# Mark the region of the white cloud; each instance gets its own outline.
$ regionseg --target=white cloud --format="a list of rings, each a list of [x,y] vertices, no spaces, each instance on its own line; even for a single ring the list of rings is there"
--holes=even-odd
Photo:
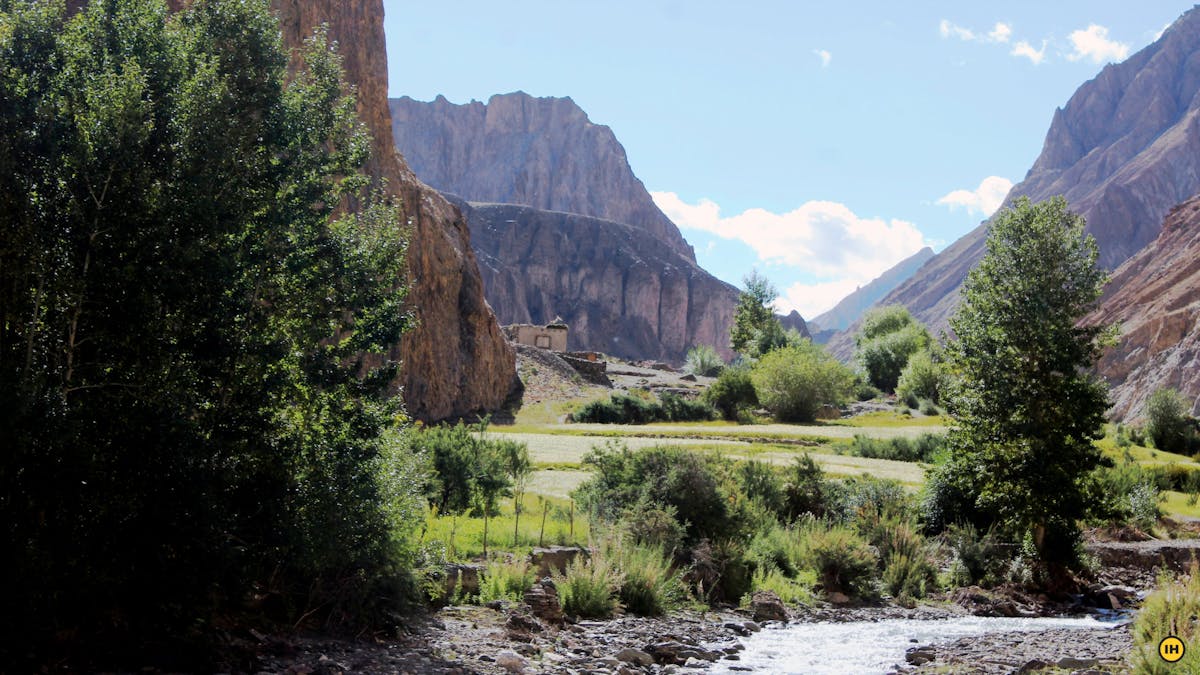
[[[941,37],[945,38],[956,37],[961,40],[968,41],[974,40],[976,37],[973,31],[955,24],[946,19],[942,19],[939,25],[939,30]]]
[[[1012,30],[1011,26],[1002,22],[997,22],[992,31],[988,33],[988,39],[993,42],[1002,43],[1007,43],[1012,35]]]
[[[1026,41],[1019,41],[1014,46],[1010,53],[1011,55],[1025,57],[1029,59],[1034,65],[1038,65],[1044,60],[1046,50],[1047,42],[1043,41],[1042,46],[1040,50],[1034,49],[1032,45]]]
[[[1108,39],[1108,28],[1095,24],[1090,24],[1086,29],[1073,31],[1068,37],[1073,47],[1073,52],[1067,55],[1068,60],[1077,61],[1086,58],[1097,64],[1108,62],[1118,62],[1124,60],[1129,54],[1129,45]]]
[[[822,68],[826,68],[830,65],[832,58],[831,52],[823,49],[817,49],[812,52],[820,59]]]
[[[983,180],[975,190],[958,189],[951,192],[938,199],[936,203],[940,205],[946,205],[952,209],[962,207],[970,213],[977,213],[985,217],[991,216],[1000,206],[1013,185],[1011,181],[1005,178],[997,176],[989,176]]]
[[[774,213],[758,207],[739,214],[725,217],[717,203],[704,198],[695,204],[686,203],[673,192],[651,192],[654,202],[681,228],[705,231],[726,239],[741,241],[750,247],[763,263],[792,266],[818,280],[811,284],[797,284],[786,291],[776,308],[786,311],[797,309],[806,318],[831,307],[856,287],[864,284],[928,244],[923,234],[911,223],[899,219],[860,218],[843,204],[825,201],[810,201],[787,213]]]

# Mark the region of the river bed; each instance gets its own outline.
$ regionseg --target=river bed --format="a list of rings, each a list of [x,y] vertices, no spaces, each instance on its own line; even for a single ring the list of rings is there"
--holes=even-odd
[[[998,633],[1015,633],[1070,630],[1095,630],[1112,629],[1124,622],[1119,620],[1099,620],[1093,617],[1043,618],[1000,618],[965,616],[945,619],[887,619],[876,621],[793,623],[785,627],[769,628],[744,639],[745,648],[738,661],[724,661],[714,665],[711,673],[803,673],[807,675],[888,673],[905,664],[905,651],[912,647]]]

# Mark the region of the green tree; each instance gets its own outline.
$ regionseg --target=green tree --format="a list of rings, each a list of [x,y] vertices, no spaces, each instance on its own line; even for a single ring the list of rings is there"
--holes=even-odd
[[[761,276],[755,270],[742,280],[746,288],[740,293],[731,330],[731,346],[734,351],[756,358],[772,349],[786,344],[786,334],[771,305],[778,296],[778,292],[774,285],[765,277]]]
[[[891,305],[872,309],[865,315],[860,332],[856,337],[856,357],[872,385],[884,391],[891,392],[895,390],[901,373],[913,355],[931,348],[932,340],[927,329],[913,318],[907,309],[899,305]]]
[[[1187,451],[1194,433],[1186,402],[1178,391],[1166,388],[1161,388],[1154,391],[1147,400],[1145,407],[1146,433],[1153,441],[1156,448],[1169,452],[1181,453]]]
[[[753,366],[751,377],[759,402],[781,421],[813,422],[822,404],[839,406],[848,401],[855,377],[847,368],[826,353],[822,347],[806,340],[799,345],[785,347],[766,354]]]
[[[1088,372],[1100,353],[1104,329],[1077,325],[1098,298],[1106,275],[1096,267],[1097,249],[1094,239],[1084,233],[1084,219],[1069,212],[1064,198],[1054,198],[1034,205],[1022,198],[996,216],[989,230],[986,254],[964,284],[963,303],[950,325],[959,339],[948,347],[949,364],[957,376],[949,403],[953,421],[949,437],[951,458],[934,479],[942,493],[958,495],[986,526],[994,524],[1031,545],[1040,561],[1051,564],[1074,562],[1079,519],[1086,515],[1085,481],[1100,459],[1092,440],[1100,437],[1107,400],[1106,387]]]
[[[534,470],[526,444],[507,440],[500,440],[497,444],[512,490],[514,510],[514,530],[513,545],[518,547],[519,523],[520,516],[523,510],[523,502],[529,478]]]
[[[5,576],[3,626],[11,642],[32,645],[57,633],[102,636],[118,616],[128,631],[146,638],[204,630],[215,607],[238,607],[249,597],[276,597],[282,618],[294,620],[312,606],[332,621],[366,619],[394,550],[383,490],[408,490],[401,480],[381,485],[379,473],[402,448],[389,436],[402,410],[386,393],[398,365],[386,355],[405,327],[404,238],[396,208],[376,198],[360,171],[369,146],[334,54],[319,35],[305,51],[305,67],[289,80],[277,22],[263,1],[201,0],[182,13],[169,14],[162,0],[96,1],[69,19],[63,2],[0,1],[0,291],[0,506],[10,573]]]
[[[920,351],[910,357],[907,364],[901,372],[896,388],[897,397],[902,400],[910,398],[926,399],[936,404],[940,401],[941,393],[945,388],[948,376],[942,364],[935,360],[934,354],[930,351]]]

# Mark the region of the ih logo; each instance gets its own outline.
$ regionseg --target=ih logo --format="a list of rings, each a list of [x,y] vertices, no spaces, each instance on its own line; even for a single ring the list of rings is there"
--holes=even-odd
[[[1163,639],[1160,643],[1158,647],[1160,657],[1165,661],[1170,663],[1174,663],[1180,661],[1184,657],[1186,649],[1184,643],[1180,638],[1174,636],[1170,636]]]

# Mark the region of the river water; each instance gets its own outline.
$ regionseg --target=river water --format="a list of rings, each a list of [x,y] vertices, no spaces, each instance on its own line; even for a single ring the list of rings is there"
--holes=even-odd
[[[746,648],[740,655],[741,661],[720,661],[709,672],[715,673],[738,673],[730,668],[749,669],[756,673],[826,675],[888,673],[896,666],[905,664],[905,651],[913,646],[949,642],[960,638],[1006,632],[1032,632],[1055,629],[1091,629],[1116,627],[1120,622],[1098,620],[1092,617],[1066,618],[997,618],[969,616],[958,618],[924,620],[914,619],[887,619],[878,621],[798,623],[779,628],[768,628],[742,640]]]

